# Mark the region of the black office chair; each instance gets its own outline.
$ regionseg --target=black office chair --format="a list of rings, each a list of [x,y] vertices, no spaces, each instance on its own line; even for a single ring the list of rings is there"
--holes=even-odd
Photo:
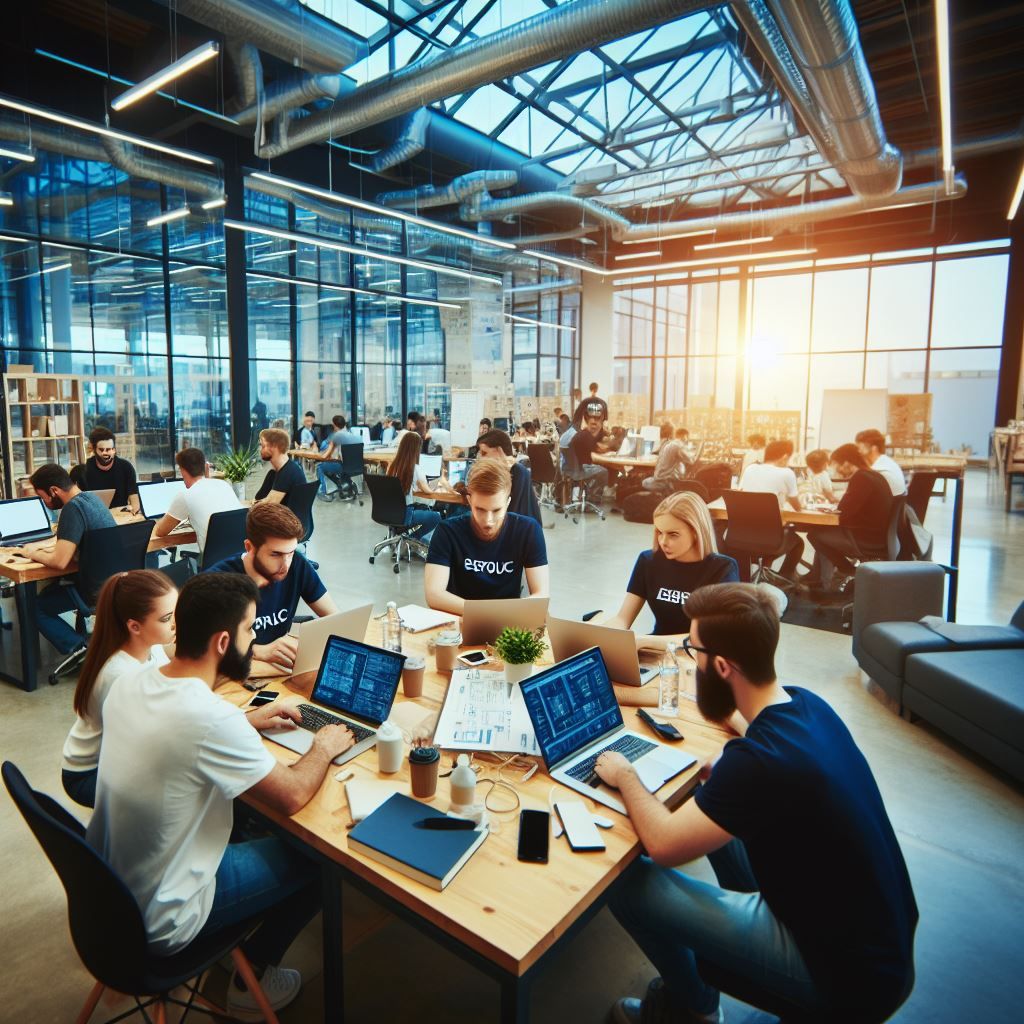
[[[315,480],[289,489],[283,504],[296,515],[303,526],[304,534],[299,544],[303,549],[303,554],[307,553],[306,548],[313,534],[315,526],[313,514],[313,507],[319,487],[319,482]],[[315,569],[319,569],[319,563],[308,559],[311,566]]]
[[[527,455],[529,459],[532,481],[533,485],[540,485],[538,499],[541,506],[552,508],[559,512],[561,508],[555,497],[554,488],[557,476],[554,462],[552,458],[552,449],[548,444],[527,444]]]
[[[339,492],[339,499],[344,500],[357,501],[360,507],[364,505],[356,479],[364,477],[364,446],[360,444],[350,444],[341,446],[341,479],[332,478],[338,484]]]
[[[914,512],[920,525],[924,524],[929,503],[938,474],[934,472],[922,472],[916,471],[911,474],[907,489],[907,507]]]
[[[758,564],[751,576],[751,583],[770,583],[784,590],[792,588],[793,582],[771,569],[771,563],[787,551],[790,542],[783,524],[777,496],[772,493],[726,490],[723,495],[729,519],[725,531],[725,542],[728,554],[738,554]]]
[[[212,514],[209,520],[205,545],[202,553],[194,552],[186,552],[186,556],[195,560],[200,571],[242,552],[244,547],[246,519],[249,509],[242,507]]]
[[[153,520],[143,520],[118,526],[86,530],[77,549],[78,571],[72,582],[59,584],[65,586],[75,606],[76,616],[75,630],[83,637],[83,644],[87,642],[86,619],[94,614],[96,601],[104,583],[115,574],[144,568],[150,540],[155,524]],[[78,669],[84,660],[84,646],[63,660],[48,677],[50,685],[55,685],[60,678]]]
[[[570,446],[561,449],[562,461],[562,478],[569,483],[568,501],[562,509],[565,518],[572,516],[574,523],[578,524],[580,513],[585,515],[587,511],[593,511],[602,522],[605,518],[603,510],[589,501],[587,497],[586,480],[583,470]]]
[[[409,535],[417,527],[405,524],[406,505],[404,493],[400,482],[396,477],[379,474],[371,474],[364,477],[371,499],[371,517],[373,521],[388,528],[387,537],[375,545],[369,559],[370,564],[374,564],[376,556],[386,548],[391,552],[394,572],[400,573],[400,561],[404,553],[408,562],[414,553],[425,560],[429,545]]]
[[[885,540],[883,546],[873,547],[857,542],[854,557],[857,563],[873,561],[894,561],[900,559],[901,549],[901,538],[907,529],[906,521],[907,499],[906,494],[892,497],[887,524]],[[843,629],[852,629],[854,601],[850,601],[843,606],[841,622]],[[840,592],[848,597],[854,597],[855,577],[850,577],[840,586]]]
[[[1,770],[7,790],[60,878],[67,895],[69,925],[74,946],[84,966],[96,981],[77,1020],[87,1022],[106,988],[134,997],[138,1011],[149,1021],[145,1008],[155,1005],[155,1021],[165,1021],[167,1003],[228,1017],[227,1012],[201,996],[198,991],[204,973],[230,952],[238,971],[262,1009],[265,1021],[279,1022],[239,945],[260,921],[255,917],[198,939],[178,953],[164,957],[149,952],[142,914],[133,896],[107,862],[86,842],[84,826],[52,798],[31,788],[18,768],[12,762],[4,762]],[[184,985],[191,991],[187,1003],[169,994]]]

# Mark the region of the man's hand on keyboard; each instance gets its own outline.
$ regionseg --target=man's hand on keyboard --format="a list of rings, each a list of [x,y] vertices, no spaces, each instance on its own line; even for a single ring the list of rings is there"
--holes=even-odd
[[[620,753],[612,751],[606,751],[598,757],[595,766],[596,773],[606,784],[615,788],[619,788],[619,779],[622,772],[633,770],[631,762]]]
[[[256,660],[280,666],[284,669],[290,671],[293,667],[298,645],[298,639],[285,635],[268,644],[258,644],[254,646],[254,656]]]
[[[280,700],[275,700],[248,713],[247,718],[252,726],[258,730],[283,727],[294,728],[301,720],[301,715],[295,706]]]
[[[332,759],[352,747],[355,741],[353,734],[345,725],[326,725],[317,731],[314,736],[313,746],[318,749]]]

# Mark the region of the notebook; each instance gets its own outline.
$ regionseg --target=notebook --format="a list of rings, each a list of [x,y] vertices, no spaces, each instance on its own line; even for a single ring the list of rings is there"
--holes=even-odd
[[[413,604],[408,604],[398,608],[398,613],[404,629],[411,633],[416,633],[455,623],[457,617],[451,613],[436,610]]]
[[[371,814],[392,796],[399,793],[407,794],[409,787],[408,783],[376,779],[351,779],[344,784],[351,818],[354,823],[360,822]]]
[[[352,829],[348,836],[348,848],[362,854],[438,891],[443,890],[484,841],[488,833],[486,828],[478,830],[433,830],[422,827],[419,823],[428,818],[442,818],[446,815],[421,802],[401,794],[395,794]]]

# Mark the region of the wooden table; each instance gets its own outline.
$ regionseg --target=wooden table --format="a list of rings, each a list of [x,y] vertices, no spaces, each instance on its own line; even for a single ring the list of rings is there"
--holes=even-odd
[[[840,525],[840,517],[837,512],[809,509],[804,509],[800,512],[788,507],[781,510],[783,525],[794,525],[804,528],[813,527],[836,526]],[[728,521],[728,511],[719,498],[717,502],[712,502],[708,507],[712,520]]]
[[[614,828],[601,831],[608,848],[601,853],[573,854],[564,838],[551,839],[549,865],[522,864],[515,858],[519,811],[490,814],[498,827],[442,893],[348,849],[346,838],[350,819],[343,785],[334,780],[337,769],[332,767],[318,792],[307,806],[290,818],[244,797],[255,809],[324,867],[324,1020],[332,1022],[344,1020],[342,879],[364,892],[381,905],[496,980],[501,985],[501,1020],[509,1024],[528,1020],[530,986],[547,956],[571,937],[601,908],[614,884],[640,853],[640,846],[628,819],[592,801],[584,800],[592,810],[614,820]],[[695,785],[700,764],[716,756],[728,735],[700,718],[692,701],[684,699],[677,724],[685,737],[683,748],[698,758],[698,765],[664,786],[661,794],[672,807],[682,802]],[[405,636],[405,652],[427,657],[424,695],[412,702],[434,715],[440,711],[449,677],[433,670],[434,658],[426,652],[428,633]],[[525,783],[520,769],[501,773],[516,786],[523,807],[546,809],[552,782],[542,768]],[[347,764],[361,780],[380,777],[408,781],[406,765],[398,775],[378,776],[376,751],[370,750]],[[623,703],[657,703],[656,688],[616,687]],[[240,705],[252,696],[235,683],[217,691]],[[448,805],[448,782],[442,778],[431,804],[444,811]],[[267,747],[282,764],[296,760],[293,752],[269,742]],[[486,761],[480,779],[496,777],[496,767]],[[371,621],[366,639],[378,640],[378,624]],[[443,771],[451,764],[452,754],[443,754]],[[286,692],[288,680],[271,686]],[[396,705],[408,703],[400,693]],[[583,799],[568,789],[558,791]],[[626,713],[629,726],[634,715]]]
[[[653,470],[657,462],[657,456],[653,455],[634,457],[623,456],[613,453],[604,454],[595,452],[591,456],[591,461],[595,464],[626,471],[640,469],[648,469]]]
[[[15,585],[15,603],[18,615],[21,664],[21,677],[0,671],[0,679],[10,682],[29,692],[36,689],[38,664],[40,656],[36,606],[36,584],[70,575],[77,571],[77,563],[73,562],[63,571],[48,567],[24,557],[8,555],[0,547],[0,576]],[[179,529],[162,537],[152,536],[148,546],[149,553],[198,542],[193,529]],[[118,511],[113,513],[117,526],[141,520],[140,516]]]

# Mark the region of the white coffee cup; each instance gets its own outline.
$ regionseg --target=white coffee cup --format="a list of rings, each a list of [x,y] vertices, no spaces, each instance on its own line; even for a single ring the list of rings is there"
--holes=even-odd
[[[383,773],[394,773],[399,771],[403,763],[404,744],[402,734],[398,727],[389,721],[385,721],[378,730],[376,743],[379,771]]]

